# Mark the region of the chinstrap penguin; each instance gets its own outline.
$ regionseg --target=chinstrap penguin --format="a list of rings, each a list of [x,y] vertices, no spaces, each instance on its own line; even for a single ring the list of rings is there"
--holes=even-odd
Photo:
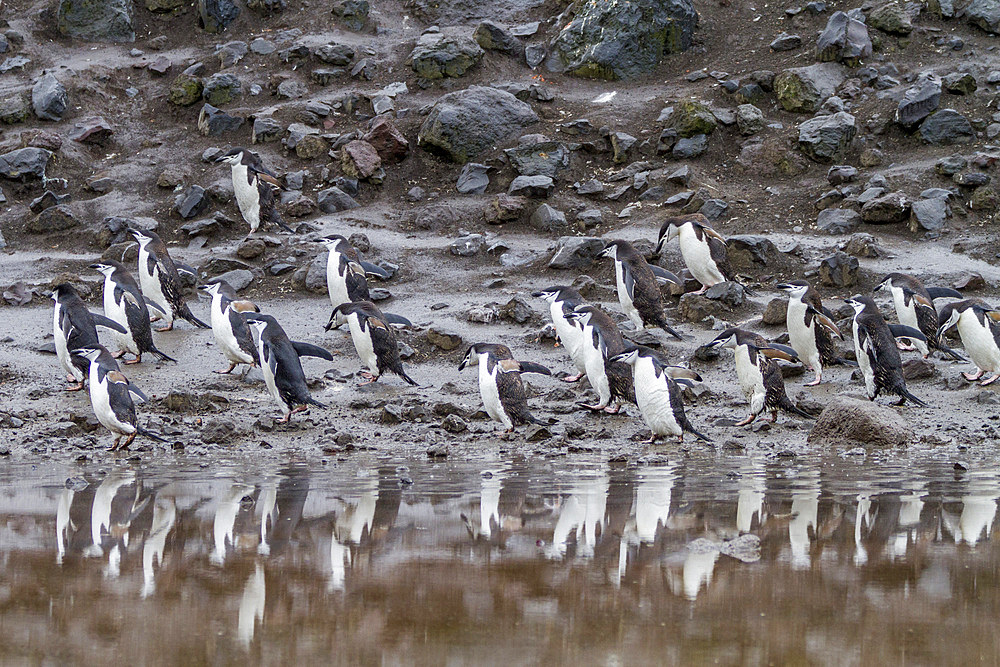
[[[948,298],[963,299],[962,294],[949,288],[925,288],[923,284],[912,276],[901,273],[889,273],[875,289],[876,292],[881,290],[888,291],[892,295],[895,310],[899,323],[919,330],[926,338],[926,342],[918,339],[912,339],[909,346],[897,340],[897,346],[903,350],[917,349],[924,358],[928,357],[931,349],[936,349],[955,361],[968,361],[959,354],[942,343],[937,334],[939,322],[938,314],[934,302],[935,298]]]
[[[977,368],[977,373],[962,373],[968,381],[980,380],[988,371],[991,375],[980,383],[985,386],[993,383],[1000,379],[1000,312],[977,299],[971,299],[945,304],[940,313],[941,324],[937,332],[939,341],[950,328],[956,327],[966,351]]]
[[[235,198],[242,216],[250,227],[250,235],[256,233],[262,221],[270,221],[291,233],[295,233],[283,220],[277,209],[275,189],[282,190],[283,186],[274,174],[267,169],[258,155],[241,147],[236,147],[216,159],[217,162],[225,162],[231,166]]]
[[[591,387],[598,393],[598,402],[594,404],[578,403],[583,407],[596,411],[603,410],[610,414],[619,413],[623,402],[635,403],[635,392],[631,368],[626,364],[619,362],[608,362],[609,358],[625,351],[625,342],[618,327],[607,314],[595,306],[584,305],[576,307],[569,316],[570,320],[577,323],[583,330],[583,350],[586,374]]]
[[[712,442],[693,427],[686,415],[680,385],[701,381],[701,377],[689,369],[664,365],[652,350],[638,345],[608,359],[612,362],[624,363],[632,367],[637,405],[645,423],[651,430],[652,436],[646,444],[655,444],[658,438],[670,436],[677,437],[679,443],[683,441],[683,432],[689,432],[705,442]]]
[[[887,325],[872,298],[858,295],[844,301],[854,309],[853,332],[856,356],[864,381],[867,398],[873,401],[882,393],[899,396],[898,406],[909,400],[921,407],[926,405],[907,390],[902,370],[902,364],[895,338],[906,337],[912,340],[926,339],[920,331],[904,325]]]
[[[533,416],[528,407],[525,388],[520,373],[527,372],[551,375],[550,370],[539,364],[515,361],[509,347],[500,344],[478,343],[470,346],[459,366],[459,372],[470,366],[479,366],[478,380],[481,397],[486,411],[493,420],[505,426],[505,433],[511,433],[516,426],[532,423],[542,425],[548,425],[548,423]]]
[[[420,386],[406,374],[400,358],[397,339],[388,321],[376,305],[368,301],[341,304],[334,308],[327,330],[348,323],[355,349],[362,361],[370,370],[361,374],[368,381],[362,384],[374,383],[385,371],[390,371],[399,376],[410,385]]]
[[[215,280],[198,288],[211,295],[210,318],[214,339],[230,366],[226,369],[212,371],[218,374],[229,374],[240,364],[246,364],[248,368],[259,366],[258,350],[245,318],[245,313],[260,313],[259,308],[253,303],[247,300],[238,300],[234,289],[223,280]]]
[[[103,304],[105,315],[122,325],[128,331],[124,334],[113,332],[113,338],[119,347],[119,351],[115,356],[120,358],[127,352],[136,356],[124,364],[138,364],[143,353],[152,353],[161,361],[177,362],[176,360],[157,349],[153,341],[148,304],[138,285],[122,264],[114,260],[103,260],[88,266],[103,274],[105,278],[103,290]],[[153,308],[159,312],[165,314],[164,308],[154,303]]]
[[[646,261],[627,241],[615,240],[608,243],[598,256],[613,259],[615,268],[617,292],[622,310],[640,332],[648,326],[658,327],[680,340],[684,338],[669,325],[663,312],[664,306],[659,284],[655,275]],[[675,283],[681,285],[681,281],[675,277]]]
[[[346,303],[371,301],[368,278],[372,277],[381,280],[388,280],[390,276],[384,269],[362,259],[360,254],[342,235],[330,235],[319,240],[328,250],[326,278],[329,298],[333,308]],[[404,317],[388,313],[382,313],[388,323],[395,325],[409,326],[413,324]]]
[[[797,356],[811,368],[815,374],[815,379],[804,386],[816,386],[822,382],[822,373],[824,364],[852,364],[842,358],[831,336],[844,340],[843,335],[832,319],[832,315],[823,305],[819,294],[805,280],[792,280],[777,285],[778,289],[788,293],[789,297],[786,320],[790,344]]]
[[[154,232],[132,229],[131,232],[139,244],[138,263],[139,281],[143,294],[165,311],[162,317],[167,322],[167,326],[156,329],[161,332],[172,330],[175,317],[180,317],[200,328],[209,329],[211,327],[193,315],[187,305],[182,294],[182,284],[177,267],[170,256],[166,246]],[[154,314],[152,320],[161,319],[161,316]]]
[[[571,358],[577,371],[577,375],[567,376],[561,379],[566,382],[577,382],[586,374],[585,361],[585,356],[583,352],[583,329],[576,320],[571,320],[567,317],[576,307],[584,304],[583,298],[575,289],[565,286],[553,286],[533,293],[533,296],[542,298],[549,303],[550,314],[557,337]]]
[[[80,391],[89,375],[89,361],[82,357],[72,355],[75,350],[100,346],[96,326],[100,326],[121,334],[128,333],[124,327],[106,316],[90,312],[74,288],[69,283],[61,283],[54,288],[51,296],[54,302],[53,325],[54,344],[58,360],[66,375],[68,381],[77,383],[68,387],[66,391]]]
[[[666,243],[677,237],[682,256],[690,273],[703,287],[695,293],[702,294],[713,285],[735,279],[729,260],[725,239],[708,224],[708,220],[701,214],[695,214],[667,218],[662,224],[659,232],[656,252],[660,252]]]

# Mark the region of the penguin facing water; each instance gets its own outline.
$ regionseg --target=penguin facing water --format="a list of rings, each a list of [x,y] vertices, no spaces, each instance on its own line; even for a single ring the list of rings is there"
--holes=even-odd
[[[478,378],[480,393],[486,411],[493,420],[505,426],[505,433],[511,433],[516,426],[532,423],[542,425],[548,423],[534,417],[528,408],[525,388],[520,373],[527,372],[551,375],[549,369],[538,364],[516,361],[509,347],[499,344],[477,343],[469,347],[459,367],[459,372],[470,366],[479,366]]]
[[[211,295],[210,319],[214,337],[217,344],[230,365],[228,369],[212,371],[218,374],[229,374],[241,363],[250,366],[259,366],[258,351],[245,318],[246,313],[260,313],[259,308],[248,300],[238,300],[235,290],[224,280],[216,280],[198,288]]]
[[[356,351],[361,359],[368,367],[369,371],[361,373],[368,381],[362,384],[375,383],[385,371],[391,371],[412,386],[420,386],[405,372],[400,358],[397,339],[384,314],[372,303],[368,301],[345,303],[335,306],[326,330],[348,324]]]
[[[977,381],[987,372],[992,375],[981,382],[983,386],[990,385],[1000,379],[1000,312],[977,299],[970,299],[946,304],[940,314],[941,324],[936,333],[939,340],[951,327],[956,327],[966,351],[977,368],[977,373],[962,373],[968,381]]]
[[[256,233],[262,221],[270,221],[291,233],[295,233],[283,220],[277,209],[275,189],[281,190],[283,187],[277,177],[264,166],[260,157],[250,151],[237,146],[215,160],[229,164],[231,168],[234,193],[241,215],[250,227],[250,235]]]
[[[172,330],[175,316],[180,317],[200,328],[209,329],[211,327],[193,315],[188,307],[182,294],[182,284],[177,267],[172,259],[166,246],[154,232],[130,229],[139,244],[138,263],[139,281],[143,294],[164,310],[164,316],[154,315],[153,319],[165,319],[167,326],[156,329],[162,332]]]
[[[636,403],[635,392],[631,370],[627,365],[620,362],[608,362],[609,358],[625,351],[625,342],[618,327],[607,314],[595,306],[584,305],[576,307],[569,316],[570,320],[576,322],[583,330],[583,351],[587,378],[591,386],[598,394],[598,402],[594,404],[579,403],[583,407],[596,411],[602,410],[610,414],[619,413],[623,402]]]
[[[612,259],[615,266],[617,293],[622,310],[639,331],[651,326],[659,327],[681,341],[683,337],[668,324],[663,312],[664,306],[657,278],[644,258],[627,241],[615,240],[607,244],[598,256]],[[680,285],[682,281],[671,273],[673,283]]]
[[[122,325],[126,330],[125,334],[114,332],[113,337],[120,349],[116,356],[120,358],[127,352],[136,356],[133,360],[123,362],[128,365],[140,363],[142,354],[148,352],[156,355],[159,360],[177,362],[173,358],[158,350],[153,342],[149,309],[138,285],[122,264],[114,260],[103,260],[88,266],[104,275],[103,305],[106,316]],[[152,308],[165,315],[164,308],[154,303]]]
[[[936,349],[955,361],[966,361],[962,356],[942,343],[937,333],[939,322],[938,314],[934,302],[935,298],[949,298],[962,299],[961,293],[949,288],[927,288],[917,279],[909,275],[901,273],[889,273],[873,291],[885,290],[891,293],[896,313],[900,324],[917,329],[926,337],[926,341],[911,338],[909,346],[897,341],[897,348],[904,350],[917,349],[924,358],[928,357],[931,349]]]
[[[729,261],[726,240],[709,225],[704,215],[696,213],[689,215],[670,217],[663,222],[659,231],[656,251],[660,252],[666,243],[677,237],[683,259],[690,273],[703,287],[695,293],[701,294],[714,285],[733,279],[734,275]]]
[[[822,382],[823,364],[850,363],[842,358],[831,336],[843,339],[843,335],[833,321],[831,315],[823,306],[819,294],[805,280],[793,280],[778,284],[777,288],[789,294],[786,322],[789,335],[789,341],[797,356],[815,372],[815,379],[804,386],[816,386]]]
[[[54,302],[53,325],[54,344],[58,360],[66,375],[68,381],[77,383],[68,387],[66,391],[78,391],[82,389],[89,375],[89,361],[82,357],[72,355],[75,350],[101,346],[95,326],[101,326],[119,334],[127,334],[126,328],[108,317],[91,312],[73,287],[67,283],[61,283],[54,288],[51,296]]]
[[[568,315],[577,307],[584,304],[583,298],[576,289],[565,286],[553,286],[533,293],[533,296],[542,298],[550,304],[550,314],[558,339],[570,356],[577,371],[576,375],[561,378],[566,382],[577,382],[586,374],[585,359],[583,348],[583,330],[577,321],[569,319]]]
[[[844,301],[854,309],[853,330],[856,357],[863,377],[867,397],[873,401],[882,393],[891,394],[899,397],[898,406],[909,400],[921,407],[927,405],[907,390],[902,370],[902,362],[895,342],[895,338],[904,337],[914,340],[927,340],[920,331],[904,325],[887,325],[871,297],[855,296]]]

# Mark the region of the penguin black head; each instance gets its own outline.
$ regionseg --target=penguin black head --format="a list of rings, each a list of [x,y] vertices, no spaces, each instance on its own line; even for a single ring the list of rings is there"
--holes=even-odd
[[[577,306],[574,310],[566,315],[566,319],[577,324],[582,327],[585,327],[590,321],[594,312],[593,306]]]
[[[68,283],[60,283],[54,287],[51,296],[54,301],[59,301],[63,299],[76,296],[78,297],[78,293],[72,285]]]
[[[964,312],[971,310],[984,313],[987,318],[995,322],[1000,321],[1000,310],[991,308],[985,301],[976,298],[947,303],[939,312],[939,326],[937,332],[939,338],[948,330],[957,324]]]
[[[332,234],[315,240],[317,243],[321,243],[330,249],[335,248],[342,242],[347,244],[347,240],[344,236],[337,234]]]
[[[660,228],[655,252],[659,253],[664,245],[678,236],[681,228],[681,227],[689,221],[683,216],[675,216],[665,219]]]
[[[619,362],[628,364],[634,366],[642,355],[642,351],[638,346],[634,346],[618,354],[612,356],[608,358],[608,362]]]
[[[542,298],[549,302],[573,300],[578,301],[582,301],[582,297],[577,290],[567,286],[553,286],[532,293],[533,297]]]
[[[846,304],[850,305],[854,310],[856,315],[861,313],[866,310],[871,313],[879,313],[878,308],[873,299],[870,297],[859,295],[855,295],[844,300]]]
[[[109,276],[119,270],[124,270],[124,266],[120,262],[113,260],[103,260],[103,259],[91,264],[90,264],[88,268],[96,270],[106,276]]]
[[[598,252],[598,257],[616,260],[620,257],[624,259],[629,254],[628,250],[632,250],[631,246],[627,241],[617,240],[612,240],[606,244],[602,251]]]
[[[475,343],[468,348],[465,356],[459,366],[459,371],[463,370],[467,367],[479,365],[479,356],[482,354],[489,354],[500,360],[513,358],[512,353],[508,347],[502,344],[486,343]]]
[[[223,162],[232,165],[240,164],[243,161],[244,155],[247,151],[241,147],[235,147],[215,159],[216,163]]]
[[[86,359],[90,362],[96,362],[103,351],[99,348],[87,347],[84,348],[79,348],[72,351],[72,354]]]
[[[213,296],[217,294],[224,296],[232,300],[236,300],[236,292],[225,280],[217,279],[213,279],[203,284],[198,286],[198,289],[203,291]]]
[[[712,341],[704,347],[711,349],[719,349],[726,348],[735,350],[738,347],[744,345],[756,348],[767,347],[767,341],[757,334],[737,327],[730,327],[722,332]]]
[[[776,285],[776,288],[789,294],[794,297],[801,297],[811,288],[808,282],[804,280],[792,280],[780,283]]]
[[[128,230],[140,245],[142,247],[144,247],[158,238],[153,232],[147,232],[134,228],[130,228]]]

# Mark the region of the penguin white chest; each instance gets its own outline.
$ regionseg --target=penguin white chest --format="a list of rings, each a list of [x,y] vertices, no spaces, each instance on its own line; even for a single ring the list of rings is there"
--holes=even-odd
[[[269,392],[272,396],[280,405],[285,405],[276,386],[275,379],[275,375],[271,368],[269,361],[265,356],[263,342],[258,339],[258,352],[261,362],[261,370],[267,387]]]
[[[908,306],[905,302],[905,296],[902,288],[895,287],[891,287],[896,314],[900,324],[920,330],[916,313],[916,305],[912,298]],[[928,352],[927,344],[918,339],[910,339],[911,343],[925,356]]]
[[[72,364],[71,357],[68,348],[68,341],[64,334],[60,325],[61,305],[57,301],[54,308],[53,337],[57,356],[64,371],[68,374],[72,375],[78,382],[83,380],[83,373]]]
[[[117,434],[130,434],[136,431],[134,426],[120,421],[110,405],[110,394],[108,390],[108,380],[106,376],[102,381],[98,381],[97,364],[91,364],[89,377],[90,381],[90,396],[93,410],[99,422],[108,429]]]
[[[979,369],[993,373],[1000,372],[1000,351],[993,337],[988,320],[986,326],[980,323],[974,312],[967,310],[960,315],[957,327],[964,346],[972,361]]]
[[[327,264],[327,280],[328,292],[331,303],[334,308],[340,305],[351,301],[348,294],[346,280],[346,272],[350,269],[345,267],[344,273],[340,273],[341,257],[341,252],[332,249],[329,253]]]
[[[164,309],[166,315],[162,318],[168,323],[173,321],[173,312],[171,304],[165,297],[163,293],[159,275],[159,270],[154,262],[152,272],[148,271],[150,254],[145,249],[140,247],[139,254],[139,270],[140,286],[143,294],[156,304]]]
[[[221,295],[214,295],[211,308],[211,322],[214,339],[227,360],[237,363],[253,363],[252,358],[241,349],[232,329],[227,312],[222,309]]]
[[[583,351],[585,372],[591,387],[599,394],[599,402],[602,406],[607,405],[611,397],[609,381],[607,376],[604,357],[599,348],[595,346],[593,326],[586,326],[582,334],[583,340],[582,347]]]
[[[125,296],[123,292],[121,302],[115,301],[114,293],[115,285],[109,276],[105,281],[103,299],[104,312],[106,316],[122,325],[128,333],[123,334],[112,330],[112,337],[121,349],[127,350],[133,354],[139,354],[137,345],[132,334],[125,309]]]
[[[856,317],[853,324],[853,333],[854,337],[856,358],[865,383],[866,395],[870,398],[875,397],[875,386],[874,373],[869,356],[862,348],[860,344],[859,332],[859,328]]]
[[[651,360],[647,358],[640,358],[634,368],[634,380],[636,395],[636,401],[644,421],[655,435],[666,435],[679,436],[683,433],[674,413],[670,398],[669,382],[665,374],[657,378],[654,366]]]
[[[709,287],[718,283],[725,282],[725,278],[720,271],[711,255],[708,239],[699,240],[691,224],[685,224],[679,231],[679,244],[681,252],[687,266],[693,277],[703,285]]]
[[[748,346],[740,345],[735,351],[735,364],[739,385],[744,395],[751,404],[752,408],[756,408],[756,405],[759,401],[762,410],[764,397],[766,392],[762,373],[759,365],[752,362]],[[759,408],[754,411],[759,412]]]
[[[251,226],[251,234],[258,229],[260,222],[260,198],[256,181],[250,183],[248,179],[248,170],[245,165],[237,164],[232,167],[232,176],[235,196],[240,211],[246,222]]]
[[[582,330],[568,321],[563,314],[562,303],[555,302],[550,305],[550,314],[557,334],[567,352],[570,356],[579,372],[585,372],[584,359],[582,350],[583,336]]]
[[[374,349],[370,326],[363,332],[357,314],[350,314],[348,321],[349,327],[356,350],[362,362],[368,366],[370,372],[375,376],[379,375],[377,356]]]
[[[796,298],[789,299],[786,319],[786,323],[789,334],[789,342],[798,355],[816,370],[820,361],[820,356],[816,343],[815,320],[811,321],[809,325],[804,324],[808,306]]]
[[[640,314],[634,305],[634,301],[628,290],[625,280],[623,263],[619,260],[615,260],[615,264],[617,291],[620,304],[624,313],[640,331],[644,329],[644,324]]]
[[[501,402],[497,382],[497,376],[500,371],[499,366],[495,364],[491,373],[487,368],[488,364],[487,355],[481,355],[479,363],[479,387],[482,400],[486,411],[493,420],[503,424],[507,429],[512,428],[512,422],[506,413]]]

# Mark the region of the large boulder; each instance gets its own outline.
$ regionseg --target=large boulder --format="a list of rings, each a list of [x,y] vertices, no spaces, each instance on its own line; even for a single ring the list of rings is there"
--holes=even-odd
[[[534,144],[524,145],[509,149],[504,152],[519,175],[532,176],[541,175],[556,179],[557,173],[569,165],[570,152],[566,145],[558,142],[545,141]]]
[[[864,222],[870,224],[892,224],[906,221],[910,217],[911,209],[911,204],[907,197],[902,192],[893,192],[869,200],[861,207],[861,217]]]
[[[831,16],[817,41],[816,52],[817,59],[823,62],[834,62],[839,61],[851,66],[859,66],[861,59],[872,56],[872,46],[867,27],[863,22],[851,17],[842,11],[836,11]]]
[[[199,15],[199,23],[208,33],[219,33],[226,29],[239,15],[241,9],[231,0],[197,0],[197,7]]]
[[[818,162],[832,162],[834,158],[848,148],[856,133],[856,123],[854,115],[842,111],[831,115],[816,117],[803,122],[799,128],[799,136],[798,140],[800,149],[812,159]]]
[[[437,101],[420,128],[418,135],[418,145],[458,163],[468,162],[484,150],[504,140],[511,135],[538,121],[538,117],[529,105],[519,100],[510,93],[493,88],[474,86],[467,89],[447,94]]]
[[[778,101],[787,112],[813,113],[822,105],[825,100],[835,94],[837,88],[844,82],[846,75],[843,67],[834,63],[819,63],[810,66],[786,69],[775,77],[773,85]]]
[[[897,108],[895,118],[897,123],[909,129],[915,127],[938,108],[942,92],[941,80],[932,73],[926,73],[919,76],[914,85],[907,89]]]
[[[32,89],[32,106],[35,114],[40,120],[60,121],[68,105],[68,94],[65,87],[51,73],[41,76]]]
[[[904,7],[896,2],[890,2],[871,11],[868,17],[868,23],[874,28],[890,34],[906,36],[913,31],[913,25],[909,15]]]
[[[467,35],[460,34],[426,33],[421,35],[409,58],[410,66],[417,75],[425,79],[433,80],[448,77],[460,77],[481,60],[485,52],[474,39]]]
[[[925,142],[935,145],[949,145],[971,143],[975,138],[975,133],[968,118],[953,109],[943,109],[932,114],[925,119],[919,128],[921,136]]]
[[[839,395],[830,400],[817,420],[807,439],[813,443],[826,443],[838,445],[853,443],[882,447],[890,447],[907,445],[914,440],[915,434],[908,422],[892,409],[881,405]]]
[[[658,65],[664,55],[682,52],[690,46],[699,19],[691,0],[632,0],[628,2],[595,2],[591,0],[577,0],[573,7],[575,16],[558,34],[552,42],[552,50],[558,65],[573,75],[605,79],[628,79],[650,72]]]
[[[50,151],[35,147],[27,147],[14,150],[0,155],[0,176],[7,179],[25,181],[31,179],[43,179],[48,162],[52,155]]]
[[[1000,34],[1000,0],[975,0],[966,8],[965,12],[969,22],[978,27],[991,34]]]
[[[120,43],[125,42],[135,42],[135,32],[132,21],[130,0],[59,0],[57,22],[59,33],[75,38],[91,41]]]
[[[602,239],[594,237],[577,237],[565,236],[558,239],[556,251],[548,265],[551,269],[585,269],[592,266],[598,254],[603,250],[605,243]]]
[[[677,131],[679,137],[688,138],[698,135],[709,135],[717,128],[717,122],[710,108],[700,102],[689,100],[685,100],[677,103],[671,119],[673,128]]]

